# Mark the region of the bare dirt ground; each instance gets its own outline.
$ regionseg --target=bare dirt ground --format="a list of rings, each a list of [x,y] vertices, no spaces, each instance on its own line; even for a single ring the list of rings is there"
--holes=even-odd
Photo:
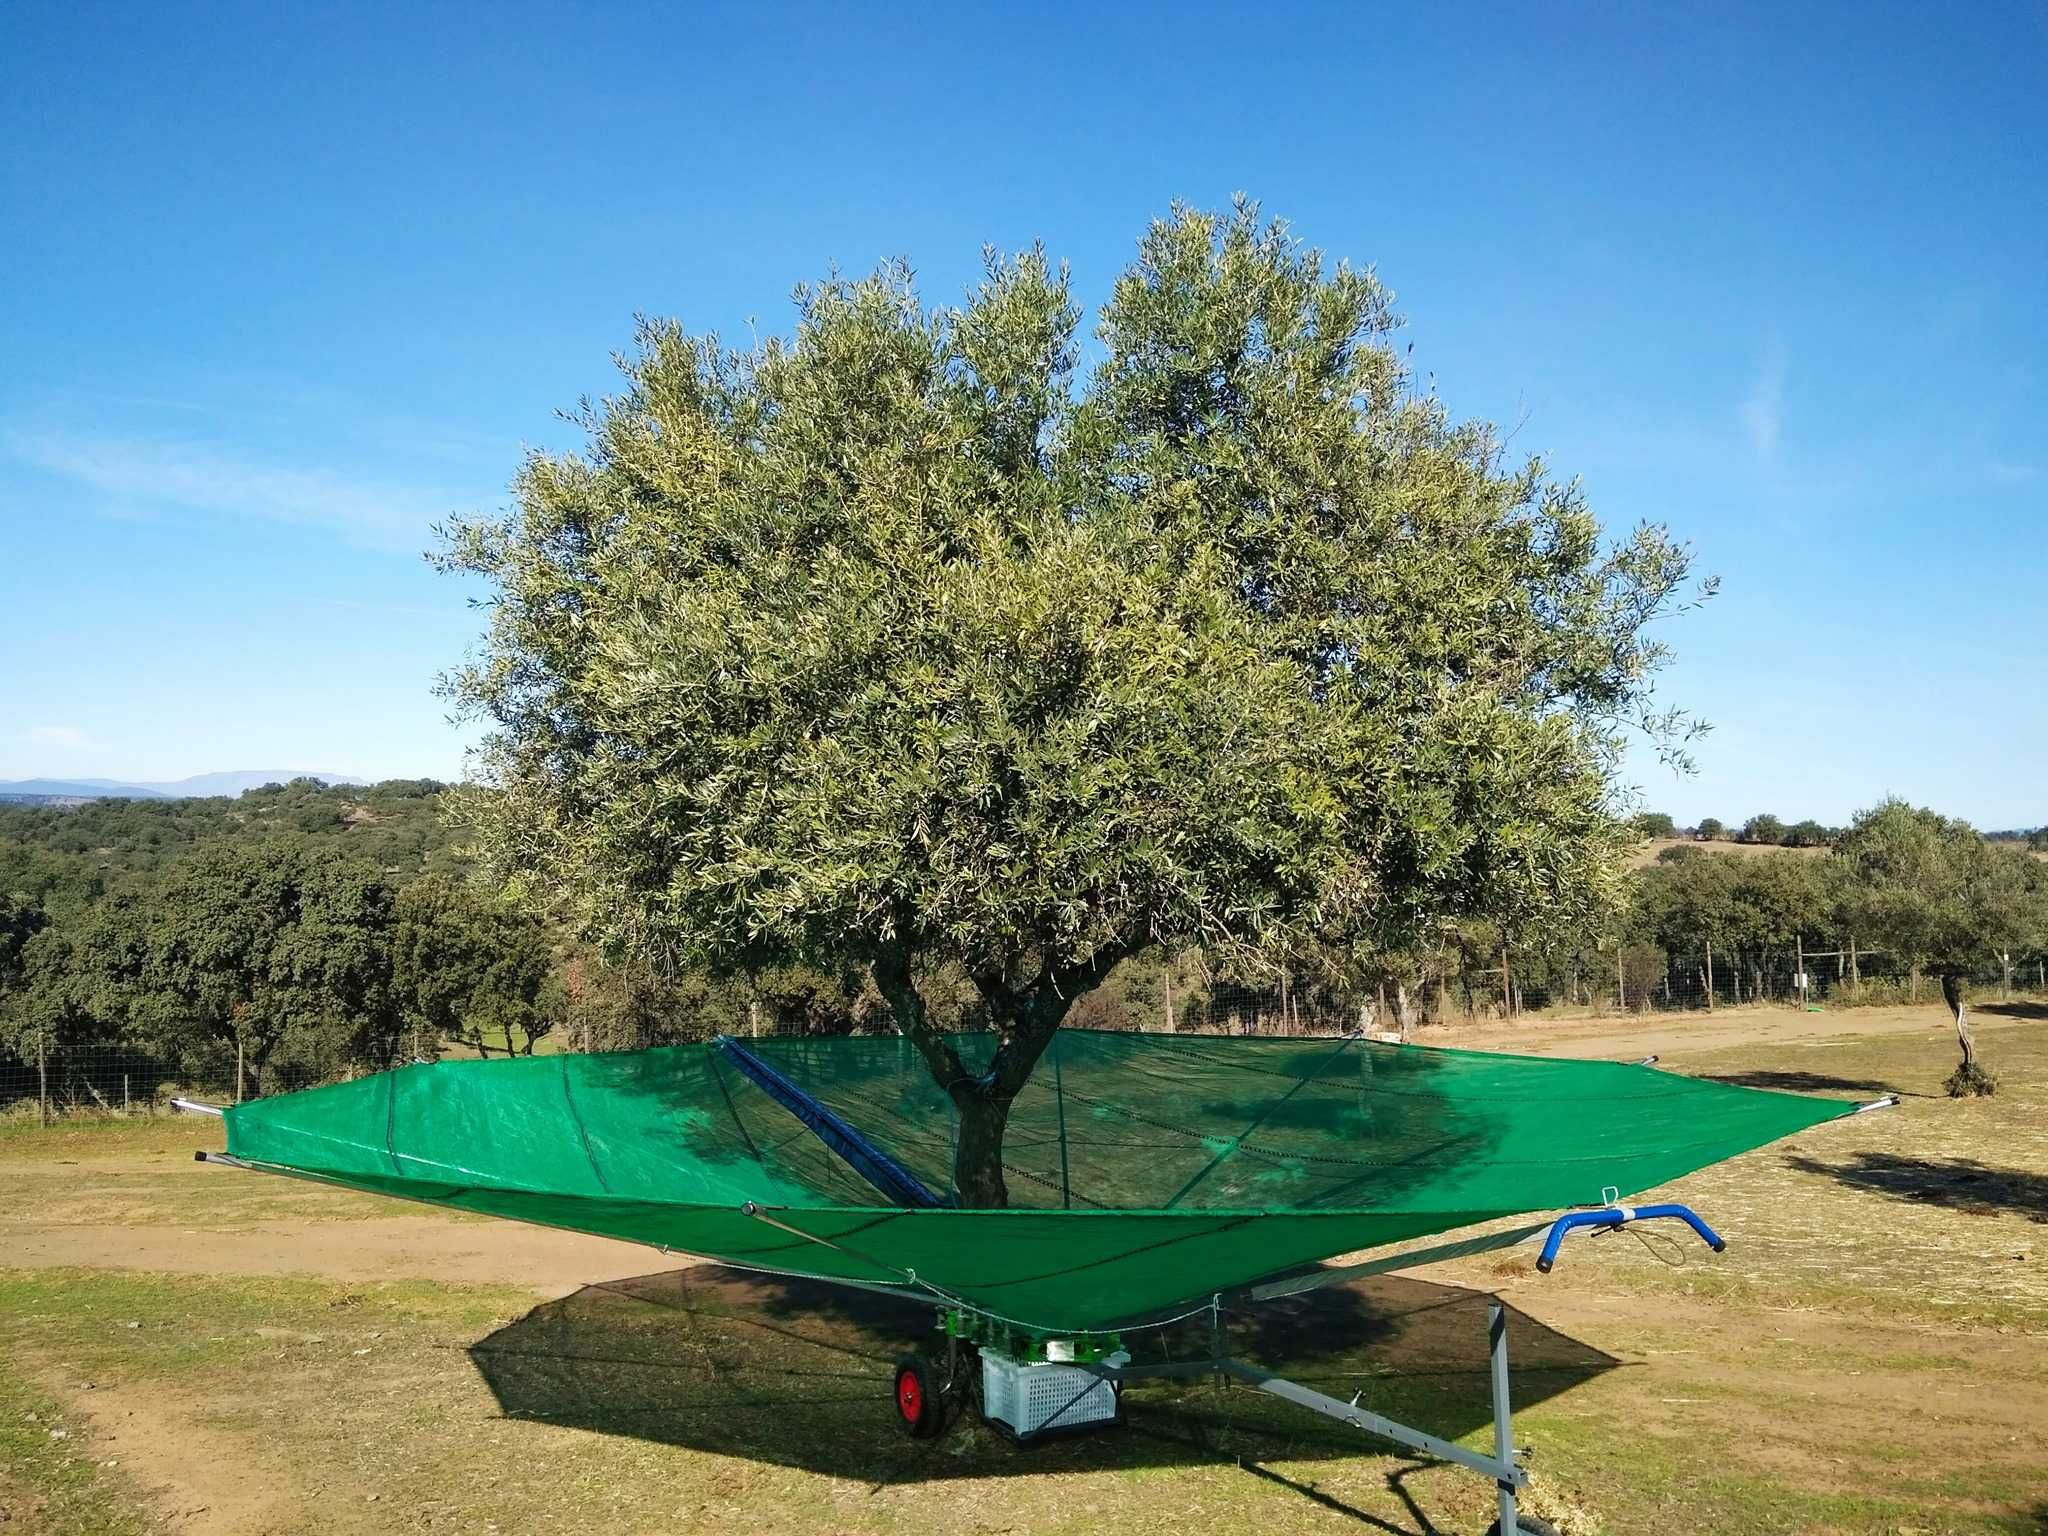
[[[435,1213],[191,1162],[217,1127],[185,1120],[0,1138],[0,1381],[13,1370],[19,1390],[0,1401],[0,1440],[0,1532],[556,1531],[1075,1530],[1478,1532],[1487,1522],[1485,1490],[1467,1474],[1389,1454],[1247,1391],[1133,1389],[1128,1428],[1022,1454],[969,1427],[929,1446],[895,1436],[882,1395],[890,1361],[922,1324],[602,1240]],[[1809,1014],[1783,1010],[1493,1023],[1425,1032],[1423,1043],[1625,1059],[1656,1053],[1674,1070],[1861,1099],[1898,1091],[1903,1107],[1815,1129],[1675,1185],[1730,1241],[1720,1257],[1655,1236],[1582,1239],[1548,1278],[1519,1250],[1328,1291],[1327,1311],[1243,1322],[1264,1357],[1324,1386],[1457,1436],[1484,1436],[1483,1306],[1492,1292],[1512,1306],[1519,1436],[1535,1446],[1540,1507],[1573,1531],[1967,1532],[2048,1530],[2048,1032],[2024,1005],[1978,1016],[1985,1057],[2005,1080],[1995,1099],[1960,1104],[1937,1095],[1954,1049],[1939,1008]],[[61,1459],[47,1475],[9,1467],[15,1444]]]
[[[1777,845],[1743,843],[1728,839],[1703,840],[1688,837],[1650,838],[1629,861],[1638,867],[1653,863],[1668,850],[1675,847],[1687,847],[1698,851],[1750,857],[1787,853],[1799,856],[1824,856],[1829,850],[1824,847],[1785,848]]]
[[[1414,1038],[1421,1044],[1597,1059],[1639,1059],[1646,1055],[1695,1055],[1721,1048],[1747,1046],[1765,1050],[1789,1047],[1825,1048],[1831,1043],[1906,1035],[1945,1041],[1953,1037],[1953,1026],[1938,1002],[1921,1007],[1871,1007],[1809,1012],[1787,1007],[1726,1007],[1715,1011],[1657,1012],[1556,1017],[1536,1014],[1518,1020],[1480,1019],[1424,1028]],[[1994,1030],[2026,1024],[2031,1016],[2022,1005],[2017,1012],[1981,1009],[1972,1014],[1976,1027]]]

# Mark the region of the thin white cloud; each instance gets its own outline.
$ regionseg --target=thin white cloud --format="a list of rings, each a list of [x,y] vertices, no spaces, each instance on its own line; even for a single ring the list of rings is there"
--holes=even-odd
[[[10,426],[0,433],[0,453],[45,473],[66,479],[104,499],[108,513],[132,513],[139,509],[179,509],[224,517],[256,519],[335,529],[375,546],[411,551],[426,547],[432,525],[475,499],[420,486],[378,482],[323,468],[293,467],[260,462],[209,443],[84,434]]]
[[[29,727],[21,733],[24,741],[34,747],[73,751],[85,749],[91,743],[88,733],[79,726],[67,724],[46,724]]]
[[[1748,393],[1740,405],[1740,416],[1757,458],[1766,465],[1776,465],[1783,433],[1785,380],[1787,364],[1786,350],[1782,342],[1774,340],[1766,349]]]
[[[2015,485],[2033,482],[2038,473],[2037,466],[2030,463],[1999,460],[1989,464],[1989,472],[1992,479],[2000,484]]]

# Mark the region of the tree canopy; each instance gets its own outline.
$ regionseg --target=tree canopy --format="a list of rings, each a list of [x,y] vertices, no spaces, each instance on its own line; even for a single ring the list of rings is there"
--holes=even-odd
[[[2039,942],[2048,931],[2048,884],[2040,864],[2018,849],[1987,842],[1969,824],[1892,798],[1859,815],[1835,845],[1845,865],[1854,922],[1906,963],[1938,975],[1955,1021],[1962,1061],[1950,1083],[1951,1093],[1989,1093],[1994,1081],[1978,1063],[1962,991],[1963,980],[1983,958]]]
[[[1008,1104],[1074,1000],[1137,947],[1162,940],[1264,961],[1334,938],[1391,949],[1466,913],[1515,924],[1570,920],[1607,896],[1627,833],[1610,780],[1617,729],[1631,722],[1672,734],[1683,722],[1651,712],[1647,685],[1663,654],[1645,632],[1687,575],[1688,554],[1653,526],[1608,544],[1581,493],[1412,385],[1388,294],[1370,272],[1331,264],[1244,204],[1221,217],[1182,208],[1147,230],[1095,327],[1101,362],[1080,378],[1079,318],[1066,274],[1037,250],[998,259],[961,307],[926,309],[904,265],[799,290],[795,334],[742,349],[645,321],[619,395],[585,407],[586,450],[526,461],[511,514],[452,526],[442,559],[494,588],[487,642],[450,690],[493,726],[471,815],[491,867],[613,947],[715,967],[861,963],[962,1112],[956,1183],[968,1203],[1002,1204],[999,1146]],[[963,978],[998,1042],[987,1068],[970,1070],[932,1019],[924,993],[944,974]]]
[[[417,879],[396,895],[391,939],[392,985],[405,1019],[431,1042],[443,1037],[461,1042],[485,1057],[496,1047],[509,1055],[526,1054],[557,1025],[563,1010],[564,995],[553,964],[550,935],[528,912],[484,896],[450,875],[435,873]]]

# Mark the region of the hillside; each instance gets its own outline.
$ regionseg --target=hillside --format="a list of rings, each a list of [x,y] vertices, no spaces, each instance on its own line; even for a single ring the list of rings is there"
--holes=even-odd
[[[431,780],[394,780],[370,786],[318,784],[304,778],[278,787],[248,791],[239,796],[103,798],[68,806],[62,801],[0,805],[0,891],[31,895],[56,912],[80,910],[113,891],[148,879],[198,846],[221,841],[244,841],[288,834],[334,841],[383,870],[408,874],[454,864],[453,835],[437,813],[443,785]]]
[[[116,795],[132,798],[162,798],[162,791],[141,785],[121,784],[107,780],[70,780],[35,778],[16,781],[0,781],[0,797],[9,800],[43,799],[90,800]]]
[[[342,775],[291,769],[261,769],[209,772],[174,781],[130,781],[101,778],[61,779],[41,778],[0,782],[0,800],[13,801],[28,798],[59,798],[72,801],[111,798],[142,799],[234,796],[271,784],[284,785],[299,780],[314,780],[327,785],[364,785],[363,780]]]

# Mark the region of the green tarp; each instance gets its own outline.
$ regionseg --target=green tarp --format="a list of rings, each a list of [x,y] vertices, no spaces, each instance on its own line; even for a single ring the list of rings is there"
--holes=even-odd
[[[746,1266],[926,1290],[1027,1325],[1074,1330],[1107,1327],[1325,1258],[1502,1217],[1599,1203],[1608,1189],[1626,1196],[1855,1109],[1847,1102],[1730,1086],[1628,1065],[1318,1039],[1178,1036],[1063,1030],[1013,1107],[1006,1144],[1007,1209],[894,1209],[802,1123],[713,1046],[422,1065],[228,1109],[228,1151],[240,1160],[366,1190],[624,1239]],[[912,1047],[892,1037],[749,1040],[743,1044],[937,1192],[949,1192],[953,1112]],[[986,1059],[987,1036],[957,1039],[970,1066]]]

